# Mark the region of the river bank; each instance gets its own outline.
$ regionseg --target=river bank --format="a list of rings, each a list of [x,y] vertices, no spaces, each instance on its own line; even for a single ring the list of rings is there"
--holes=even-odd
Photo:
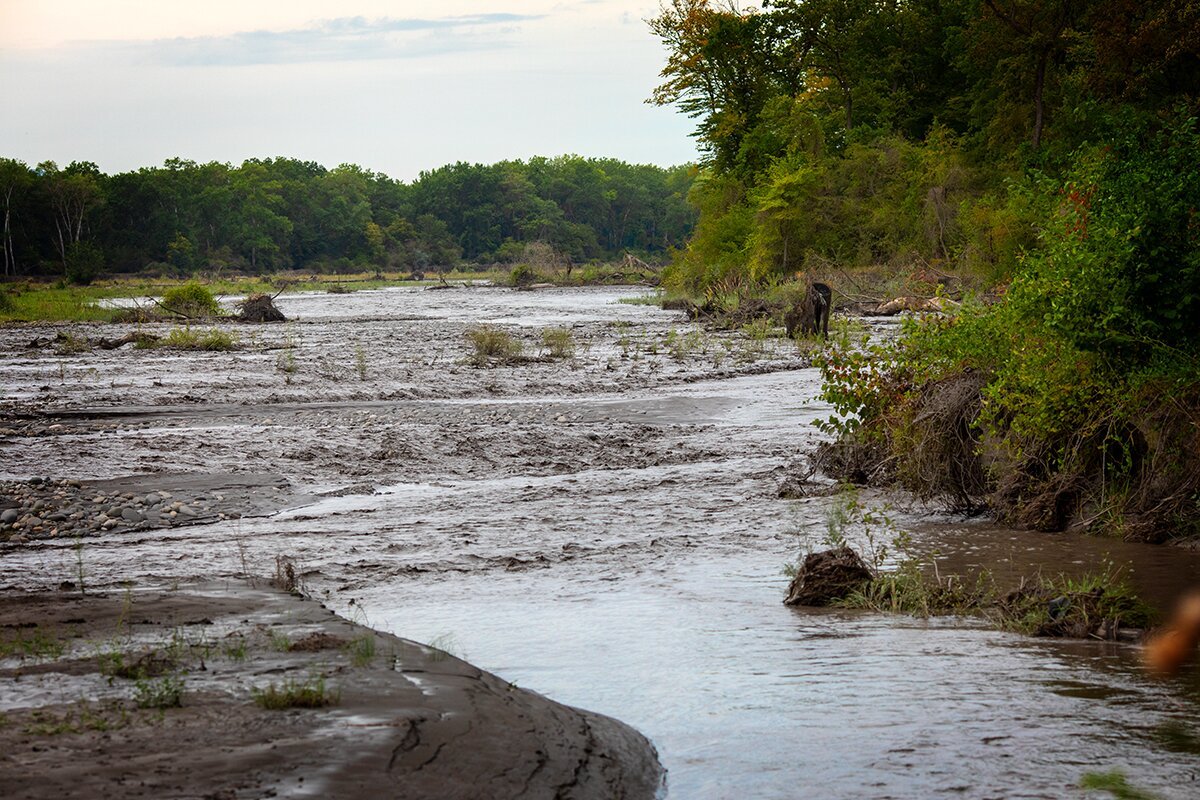
[[[0,583],[14,589],[54,588],[84,565],[88,592],[267,574],[287,555],[310,594],[347,618],[451,652],[518,685],[628,722],[651,737],[667,770],[671,797],[790,797],[809,784],[846,798],[989,793],[1007,796],[1069,796],[1085,772],[1119,766],[1137,783],[1168,797],[1188,797],[1195,756],[1162,743],[1158,731],[1191,730],[1199,695],[1193,673],[1164,684],[1142,674],[1134,647],[1112,643],[1034,640],[961,619],[925,620],[849,611],[785,608],[783,565],[824,534],[833,499],[823,495],[781,500],[780,487],[824,437],[812,424],[833,411],[818,398],[819,373],[790,341],[739,331],[708,332],[674,313],[616,301],[639,290],[390,290],[278,298],[292,324],[240,328],[246,348],[230,353],[109,352],[65,353],[22,347],[27,331],[5,328],[4,393],[9,411],[0,478],[102,481],[132,475],[188,504],[226,503],[193,522],[0,544]],[[1000,576],[1088,570],[1106,558],[1124,566],[1140,592],[1165,604],[1200,568],[1192,553],[1137,544],[1007,529],[940,513],[868,491],[863,503],[901,503],[895,521],[946,575],[985,566]],[[464,331],[484,323],[503,328],[535,353],[544,328],[568,328],[577,346],[574,358],[472,367]],[[227,505],[239,496],[230,487],[169,487],[183,475],[273,480],[262,516]],[[365,379],[354,362],[359,345],[367,356]]]
[[[0,679],[5,684],[0,731],[0,791],[6,798],[175,797],[357,797],[361,796],[655,798],[663,777],[653,747],[640,734],[615,720],[557,704],[433,648],[354,624],[304,597],[265,585],[233,581],[160,588],[138,587],[99,593],[68,590],[0,596],[0,624],[6,632]]]

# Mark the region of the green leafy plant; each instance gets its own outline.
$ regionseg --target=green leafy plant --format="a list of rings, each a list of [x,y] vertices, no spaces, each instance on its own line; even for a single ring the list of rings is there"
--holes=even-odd
[[[190,282],[166,290],[158,304],[167,312],[191,319],[196,319],[219,316],[223,313],[222,309],[211,291],[200,283]]]
[[[156,678],[144,677],[135,680],[134,689],[134,700],[139,708],[167,709],[181,706],[184,687],[184,680],[180,675],[168,674]]]

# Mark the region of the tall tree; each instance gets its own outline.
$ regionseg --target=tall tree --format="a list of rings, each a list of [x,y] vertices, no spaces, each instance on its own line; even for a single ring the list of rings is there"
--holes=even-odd
[[[0,238],[0,247],[3,251],[3,273],[6,278],[17,275],[17,258],[13,235],[13,208],[19,205],[33,183],[33,174],[23,162],[7,158],[0,158],[0,200],[3,204],[3,226]]]
[[[65,271],[70,247],[83,239],[88,213],[105,201],[100,182],[102,176],[97,166],[90,162],[73,162],[61,171],[52,160],[39,164],[37,170],[41,176],[53,210],[56,233],[56,247]]]

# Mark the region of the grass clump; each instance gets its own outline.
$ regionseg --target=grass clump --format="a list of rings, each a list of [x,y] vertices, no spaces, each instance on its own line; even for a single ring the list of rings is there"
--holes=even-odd
[[[493,362],[510,363],[521,359],[523,347],[519,340],[502,330],[493,326],[484,325],[466,331],[466,336],[473,349],[469,361],[477,366],[486,366]]]
[[[344,649],[350,657],[354,665],[358,667],[369,666],[374,660],[376,653],[376,644],[375,637],[368,633],[354,639],[345,645]]]
[[[981,572],[972,583],[957,576],[940,576],[935,567],[932,576],[915,560],[909,559],[895,571],[879,573],[859,590],[839,602],[843,607],[923,617],[951,615],[985,617],[1003,629],[1030,636],[1049,637],[1115,639],[1121,629],[1145,630],[1155,622],[1154,611],[1139,599],[1118,571],[1110,567],[1078,577],[1064,576],[1023,579],[1017,588],[1007,592],[1000,592],[991,573]]]
[[[163,709],[181,707],[184,684],[183,678],[176,674],[168,674],[157,678],[145,677],[137,679],[134,686],[134,701],[139,708]]]
[[[1099,791],[1108,793],[1117,800],[1158,800],[1158,795],[1152,794],[1131,785],[1125,775],[1117,769],[1106,773],[1092,772],[1085,775],[1080,784],[1081,788],[1087,791]]]
[[[166,312],[189,318],[204,318],[222,315],[223,311],[213,294],[208,288],[196,282],[191,282],[166,289],[159,304]]]
[[[992,612],[1006,629],[1036,636],[1054,636],[1111,638],[1119,627],[1144,629],[1153,624],[1156,616],[1153,610],[1137,597],[1133,590],[1116,569],[1109,565],[1103,570],[1078,577],[1060,575],[1050,579],[1040,578],[1027,585],[1023,582],[1021,586],[997,600]]]
[[[186,327],[172,329],[164,337],[157,339],[139,339],[134,346],[140,349],[150,348],[192,351],[204,351],[221,352],[239,349],[237,337],[232,334],[215,328],[204,331],[196,331]]]
[[[284,710],[296,708],[307,708],[312,709],[325,707],[335,704],[339,698],[336,692],[327,689],[325,679],[319,675],[302,682],[289,678],[277,685],[273,682],[266,687],[252,689],[252,695],[256,704],[266,710]]]
[[[576,347],[572,332],[565,328],[549,328],[542,331],[542,343],[548,356],[554,359],[565,359],[573,356]]]
[[[33,711],[24,729],[26,735],[41,736],[51,736],[80,733],[87,731],[95,731],[104,732],[121,728],[129,724],[129,714],[123,704],[118,702],[111,702],[95,707],[87,701],[81,699],[74,708],[60,715],[41,710]]]
[[[31,660],[36,663],[45,660],[53,661],[61,657],[66,652],[66,644],[42,629],[36,629],[30,636],[25,636],[21,630],[17,629],[15,638],[0,640],[0,658],[16,657],[22,660]]]

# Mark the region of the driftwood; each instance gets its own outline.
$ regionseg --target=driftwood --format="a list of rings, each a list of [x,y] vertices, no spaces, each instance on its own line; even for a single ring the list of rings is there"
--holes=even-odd
[[[140,332],[133,332],[115,339],[98,338],[90,341],[95,346],[107,350],[113,350],[128,344],[132,344],[144,346],[158,341],[161,337],[151,334]]]
[[[911,296],[903,296],[879,304],[870,314],[878,316],[892,316],[906,311],[913,312],[944,312],[959,305],[957,302],[944,297],[934,297],[926,298]]]

